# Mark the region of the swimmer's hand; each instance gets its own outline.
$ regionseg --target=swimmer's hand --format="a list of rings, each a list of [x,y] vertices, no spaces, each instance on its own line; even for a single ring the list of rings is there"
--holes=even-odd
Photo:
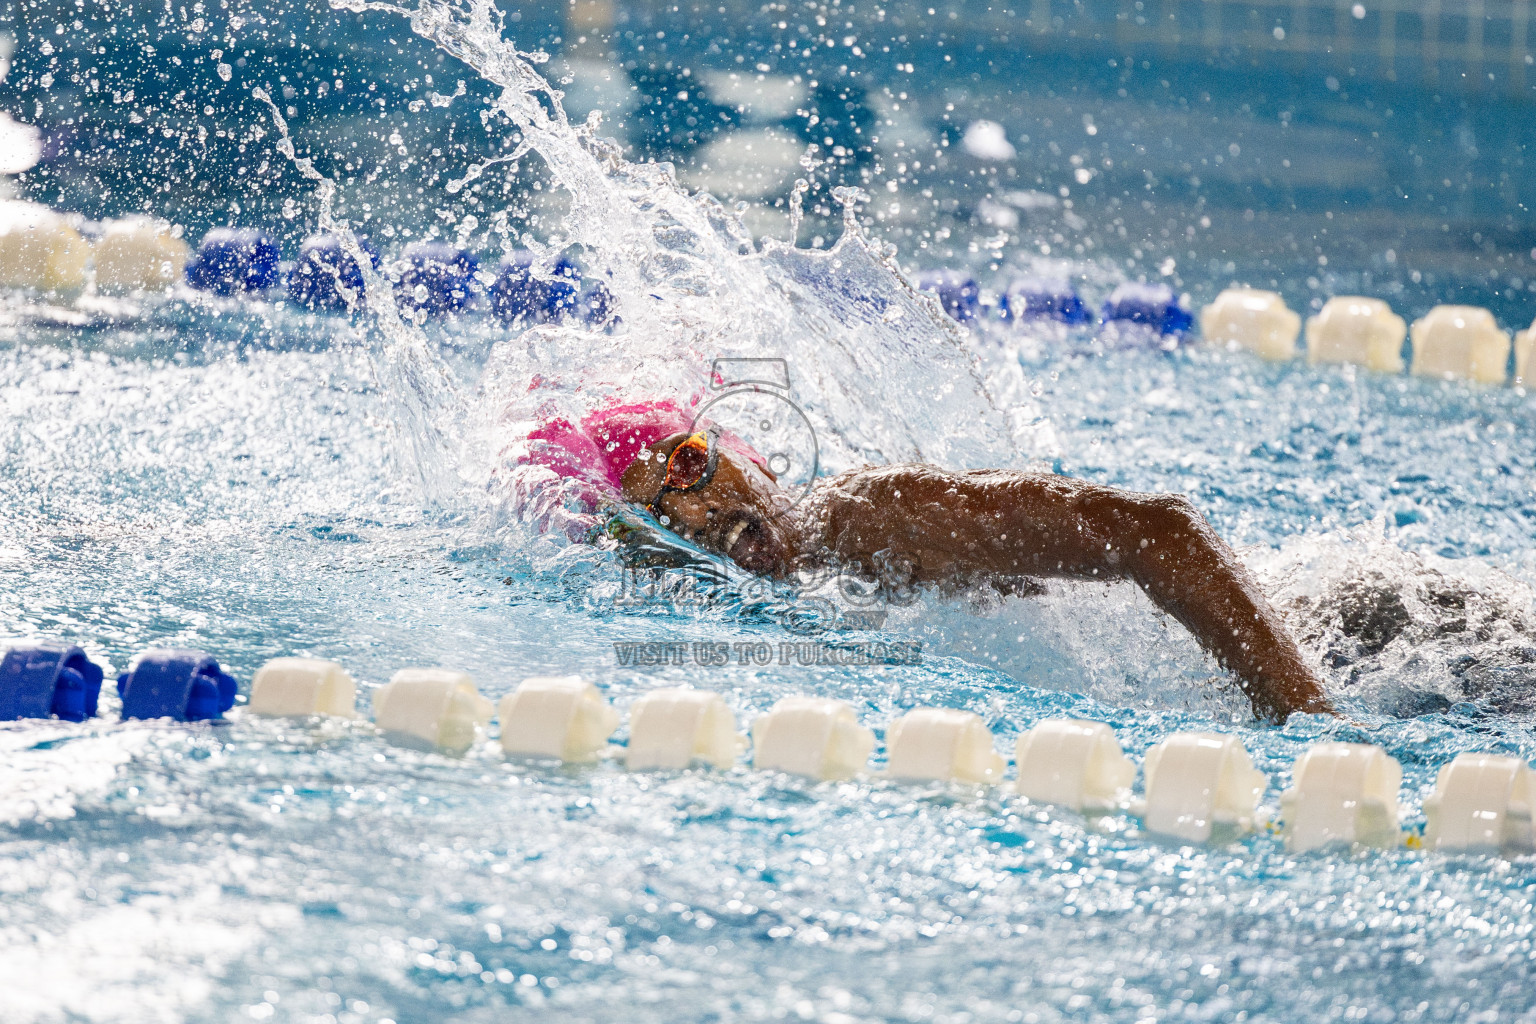
[[[674,533],[662,527],[646,514],[631,505],[607,500],[599,509],[600,524],[590,541],[595,544],[613,548],[627,569],[687,569],[723,579],[726,575],[718,561],[684,542]]]

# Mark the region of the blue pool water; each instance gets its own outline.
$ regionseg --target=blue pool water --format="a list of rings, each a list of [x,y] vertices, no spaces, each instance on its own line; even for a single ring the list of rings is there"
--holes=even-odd
[[[876,730],[919,704],[963,708],[983,715],[1003,752],[1038,719],[1069,714],[1110,722],[1133,760],[1174,731],[1195,728],[1237,733],[1271,781],[1262,806],[1272,819],[1300,752],[1321,737],[1377,743],[1403,763],[1404,824],[1416,831],[1437,769],[1467,749],[1536,757],[1535,405],[1524,391],[1284,364],[1206,348],[1106,351],[1087,329],[952,329],[905,291],[859,234],[821,252],[737,244],[721,216],[642,167],[598,174],[569,132],[519,108],[547,160],[584,187],[550,222],[612,276],[624,323],[608,334],[568,326],[516,333],[481,315],[417,329],[385,316],[315,317],[273,300],[6,296],[0,310],[0,609],[10,635],[74,641],[117,670],[150,644],[205,647],[244,681],[269,657],[303,653],[342,661],[368,691],[406,664],[463,667],[494,700],[531,674],[582,673],[621,708],[654,687],[687,683],[721,692],[743,723],[792,693],[842,697]],[[864,780],[821,784],[745,769],[628,774],[613,760],[579,768],[509,763],[487,742],[460,760],[388,746],[366,723],[117,724],[110,694],[101,721],[0,725],[0,1017],[7,1021],[631,1021],[1536,1020],[1536,860],[1389,850],[1289,854],[1270,830],[1222,846],[1185,846],[1140,834],[1128,817],[1089,819],[994,791]],[[1263,726],[1195,644],[1130,587],[1055,584],[1033,599],[921,596],[870,636],[923,643],[921,665],[625,667],[615,645],[685,640],[733,644],[800,640],[788,618],[735,599],[629,605],[612,556],[537,531],[548,506],[503,449],[535,409],[526,381],[545,373],[555,409],[577,408],[592,380],[686,393],[720,353],[783,356],[833,469],[875,457],[1034,467],[1141,490],[1185,492],[1240,549],[1324,673],[1347,718]],[[1435,249],[1424,256],[1463,295],[1524,309],[1508,284]],[[1299,297],[1363,277],[1369,258],[1341,270],[1302,260],[1276,270]],[[1128,275],[1120,263],[1073,256],[1072,270],[1090,293]],[[276,224],[287,197],[319,217],[313,186],[293,176],[265,207]],[[1208,295],[1224,285],[1222,265],[1190,270],[1181,286]],[[960,217],[937,207],[923,228],[962,241]],[[1409,304],[1431,287],[1380,263]],[[280,130],[255,101],[249,113],[269,146]],[[1371,640],[1353,623],[1363,607],[1388,625]],[[989,258],[958,244],[953,259],[986,272]],[[492,37],[468,31],[470,57]]]
[[[1297,1021],[1365,1007],[1406,1019],[1511,1018],[1529,1005],[1532,882],[1525,862],[1402,851],[1289,856],[1271,834],[1218,848],[1181,847],[1135,835],[1123,818],[1094,822],[993,793],[864,782],[820,785],[746,771],[630,775],[614,764],[565,769],[509,765],[484,747],[460,761],[388,747],[366,728],[238,720],[221,726],[11,724],[4,728],[5,998],[21,1019],[168,1020],[500,1020],[510,1011],[604,1021],[619,1000],[634,1019],[1135,1019],[1189,1014]],[[893,634],[927,641],[923,666],[874,669],[621,669],[611,644],[647,640],[781,641],[782,627],[725,613],[618,614],[590,596],[613,580],[603,565],[533,568],[472,510],[425,512],[390,471],[389,398],[377,390],[350,327],[279,311],[210,314],[175,304],[138,323],[67,335],[31,320],[5,352],[4,602],[16,633],[69,638],[119,667],[146,644],[193,643],[215,651],[245,679],[266,657],[298,651],[340,659],[369,687],[406,663],[463,665],[496,698],[527,674],[580,671],[621,704],[662,683],[690,682],[723,692],[744,722],[782,696],[806,691],[849,698],[875,728],[918,703],[980,711],[1006,748],[1037,718],[1068,713],[1110,721],[1133,756],[1179,727],[1236,729],[1271,779],[1271,809],[1301,748],[1323,735],[1380,743],[1403,762],[1409,823],[1438,766],[1466,748],[1536,755],[1519,652],[1460,635],[1411,647],[1352,699],[1347,667],[1329,673],[1358,725],[1299,719],[1283,729],[1254,728],[1231,693],[1214,698],[1199,652],[1128,590],[1083,587],[977,614],[933,598]],[[1263,365],[1242,355],[1037,356],[1029,360],[1065,471],[1142,488],[1186,489],[1276,582],[1290,566],[1360,559],[1412,593],[1417,553],[1448,556],[1452,572],[1501,565],[1513,575],[1481,589],[1510,616],[1530,616],[1528,524],[1531,408],[1512,393]],[[1472,651],[1518,666],[1507,691],[1449,674]],[[1443,696],[1429,713],[1392,718],[1404,688]],[[202,352],[165,352],[165,338],[196,331],[209,340]],[[1085,612],[1114,626],[1073,631]]]

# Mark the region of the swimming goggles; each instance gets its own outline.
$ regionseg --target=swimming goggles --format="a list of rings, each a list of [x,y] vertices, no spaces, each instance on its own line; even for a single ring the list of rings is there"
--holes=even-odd
[[[688,493],[700,490],[711,481],[717,470],[719,457],[718,444],[719,429],[712,426],[705,431],[692,434],[676,446],[668,458],[664,481],[657,494],[646,506],[648,512],[660,519],[659,503],[668,493]]]

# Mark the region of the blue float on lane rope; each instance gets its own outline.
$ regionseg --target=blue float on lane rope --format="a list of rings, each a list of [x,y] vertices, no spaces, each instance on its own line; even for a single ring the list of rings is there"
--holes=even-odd
[[[266,290],[278,284],[280,252],[276,243],[265,233],[259,230],[222,227],[209,230],[185,269],[186,280],[193,288],[222,295]]]
[[[958,322],[965,323],[977,320],[981,311],[979,286],[975,279],[961,272],[950,270],[938,270],[921,273],[917,283],[920,290],[932,292],[937,296],[945,312]]]
[[[586,322],[596,325],[606,324],[615,318],[616,301],[612,292],[602,282],[590,282],[582,291],[577,301],[577,308],[580,315]]]
[[[406,247],[401,256],[400,277],[396,287],[397,299],[406,309],[422,309],[433,315],[454,312],[463,309],[471,296],[479,261],[474,254],[444,243],[420,242]]]
[[[1072,325],[1083,324],[1091,319],[1090,314],[1077,292],[1065,281],[1031,277],[1016,279],[1001,298],[1001,318],[1012,320],[1049,319]]]
[[[130,671],[119,676],[117,682],[122,701],[122,718],[146,719],[168,717],[183,721],[216,719],[233,706],[237,688],[236,679],[221,670],[217,661],[202,651],[182,649],[157,649],[145,652]]]
[[[298,259],[286,278],[291,301],[308,308],[344,311],[350,308],[349,300],[341,293],[343,287],[354,293],[354,303],[360,308],[365,286],[362,272],[355,260],[346,252],[337,236],[321,234],[310,237],[303,242]],[[380,263],[379,252],[366,238],[359,238],[358,242],[376,270]]]
[[[562,256],[555,262],[550,280],[538,278],[534,274],[535,254],[526,250],[518,250],[508,255],[500,265],[497,277],[490,290],[491,309],[506,324],[522,323],[533,324],[556,322],[578,311],[582,303],[578,292],[581,276],[575,265]],[[581,311],[588,320],[607,319],[612,295],[599,283]]]
[[[77,722],[97,714],[98,700],[104,672],[102,668],[89,660],[78,646],[42,644],[11,647],[0,661],[0,721],[55,718]]]
[[[1168,285],[1128,282],[1116,287],[1103,305],[1102,320],[1106,323],[1116,322],[1146,325],[1165,335],[1183,333],[1193,327],[1193,314],[1181,305],[1177,296]]]

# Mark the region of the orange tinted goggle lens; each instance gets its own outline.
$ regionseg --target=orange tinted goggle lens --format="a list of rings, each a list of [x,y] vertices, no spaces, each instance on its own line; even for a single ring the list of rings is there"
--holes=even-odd
[[[704,434],[694,434],[678,445],[668,459],[666,476],[664,482],[669,488],[680,489],[692,487],[702,479],[708,467],[709,457],[708,443]]]

